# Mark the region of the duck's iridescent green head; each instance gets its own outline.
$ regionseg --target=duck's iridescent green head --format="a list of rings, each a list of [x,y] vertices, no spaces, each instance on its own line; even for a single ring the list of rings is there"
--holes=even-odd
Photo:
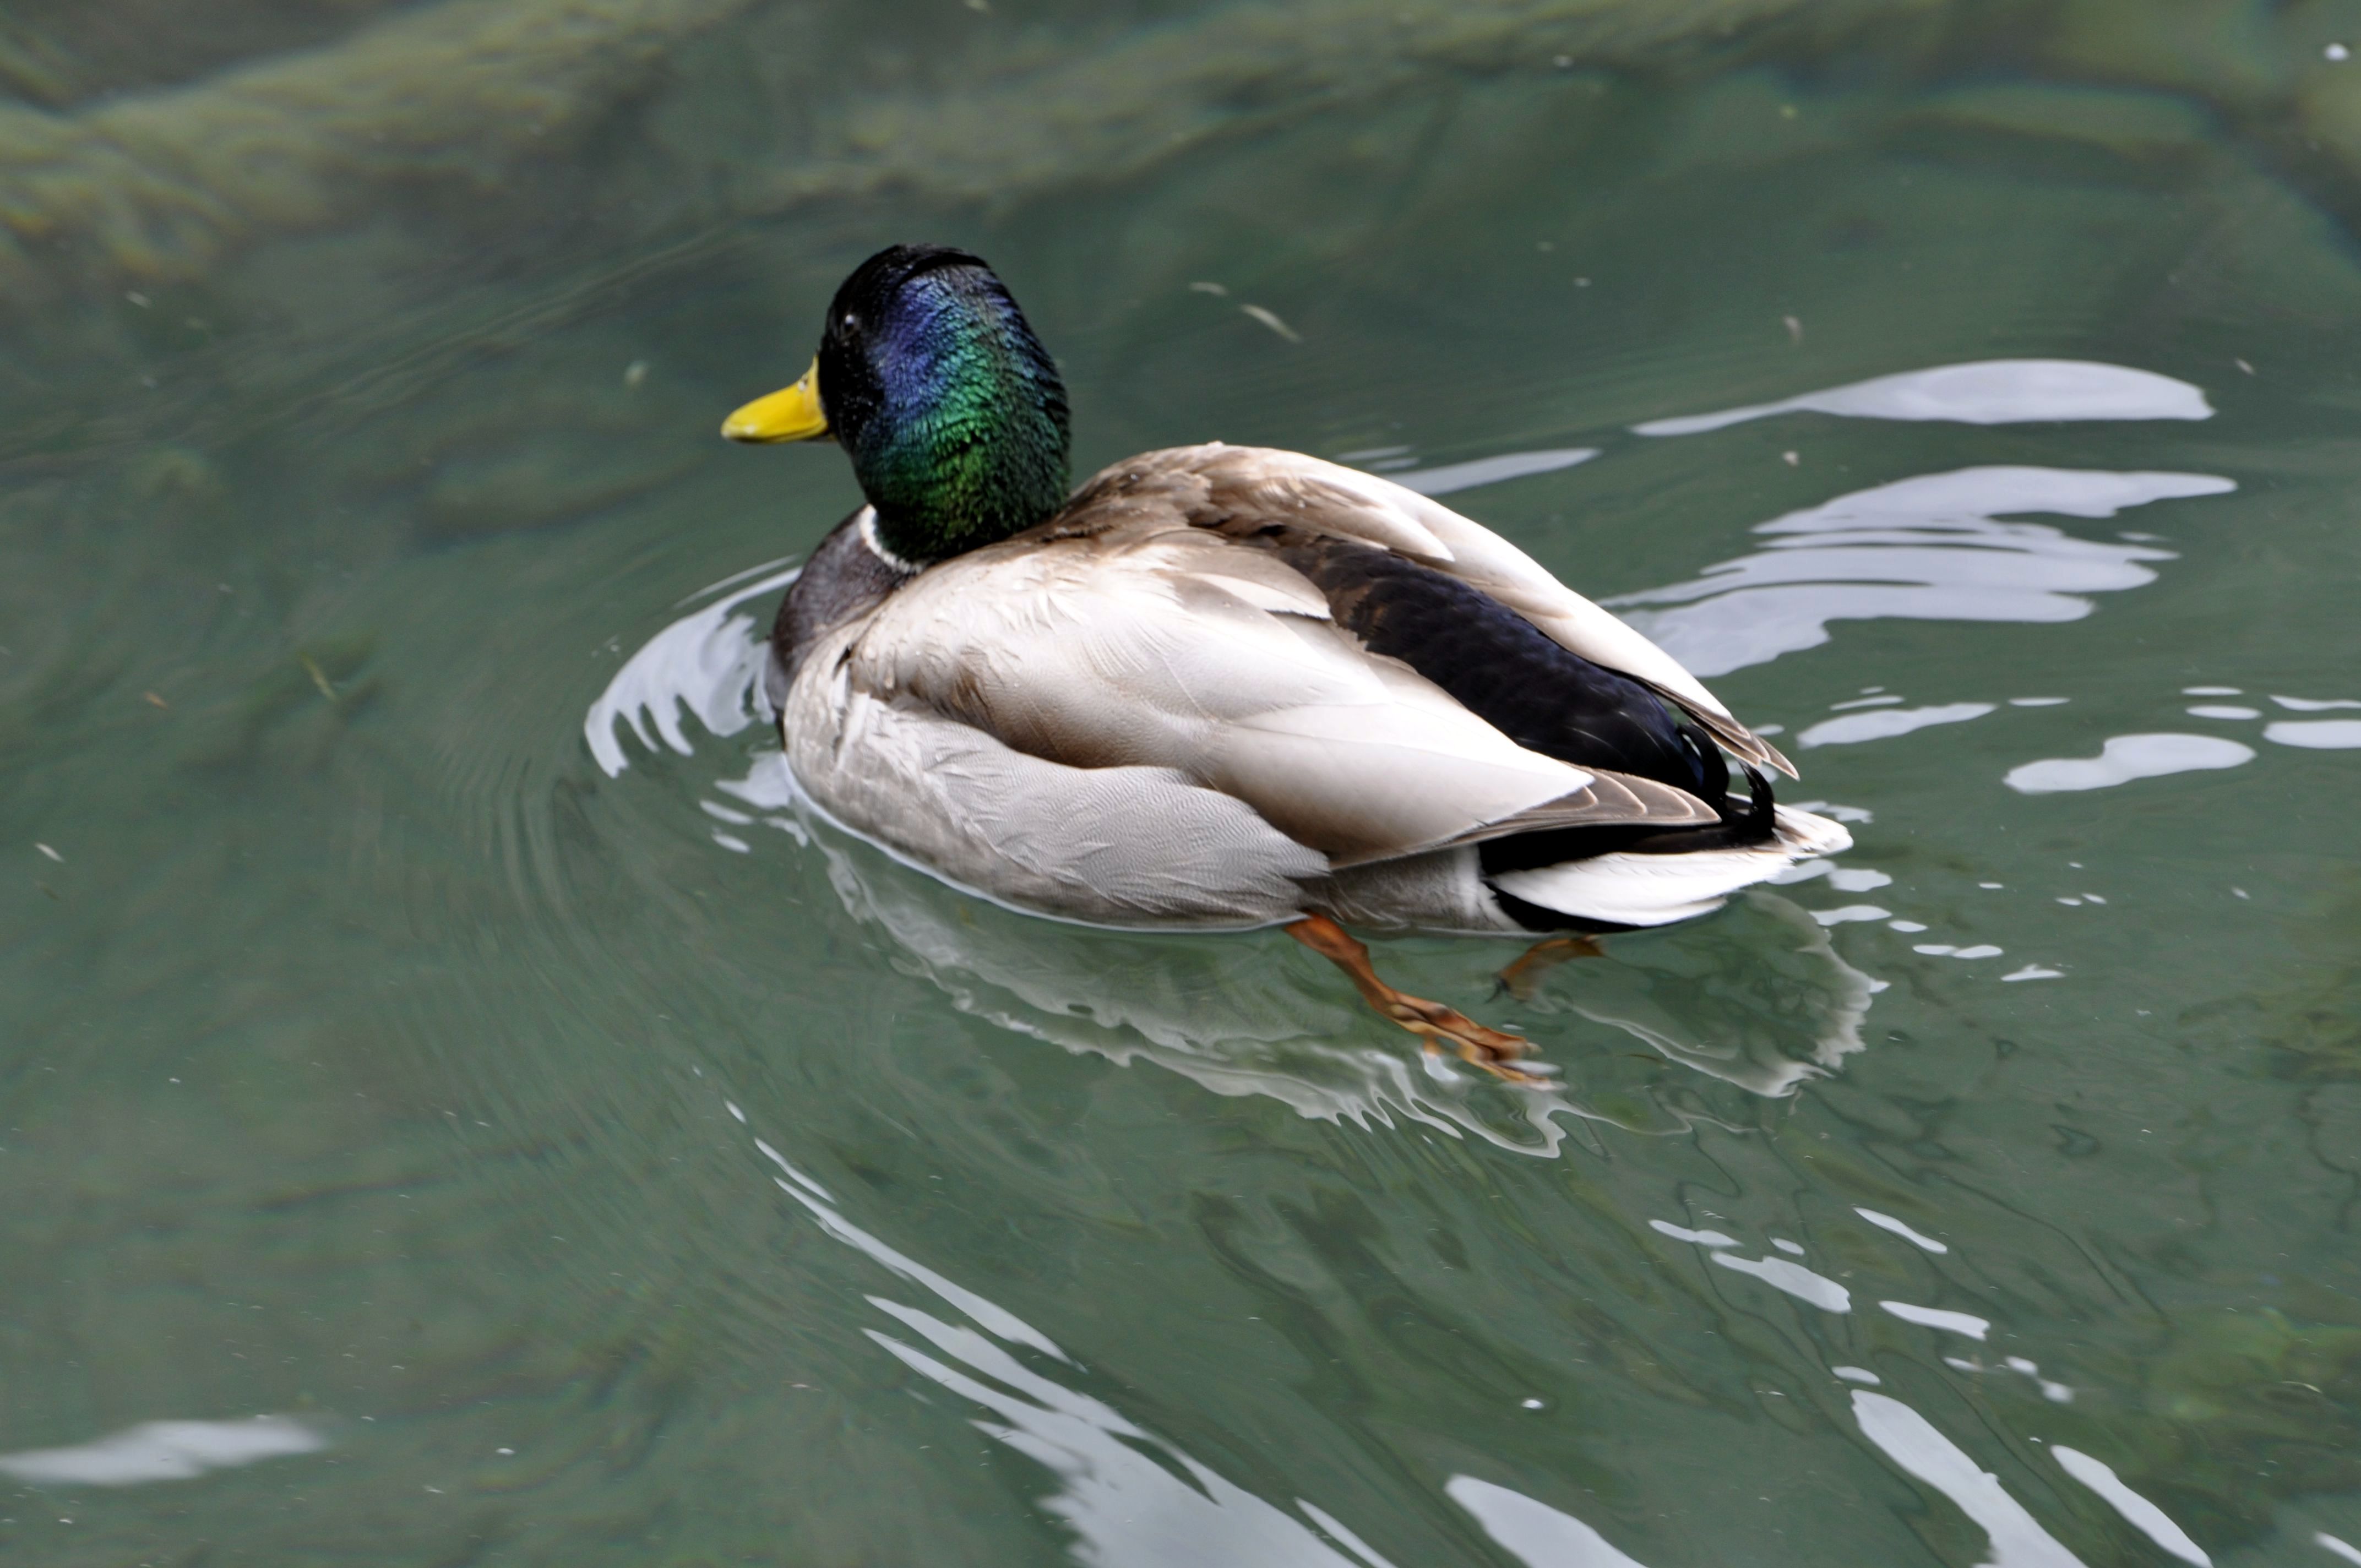
[[[946,247],[897,246],[868,258],[840,287],[830,307],[813,368],[795,386],[738,410],[722,428],[733,439],[760,442],[833,437],[848,451],[862,491],[877,510],[876,543],[904,560],[921,565],[999,541],[1045,521],[1063,506],[1068,494],[1069,406],[1055,367],[1005,288],[981,258]]]

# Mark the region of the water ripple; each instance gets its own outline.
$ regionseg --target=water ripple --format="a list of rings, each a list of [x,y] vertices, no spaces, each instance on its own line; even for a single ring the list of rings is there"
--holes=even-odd
[[[2100,519],[2159,500],[2226,493],[2236,488],[2229,478],[2192,473],[2076,470],[2026,466],[1984,466],[1915,477],[1860,491],[1758,525],[1763,549],[1712,566],[1690,581],[1607,600],[1694,672],[1708,678],[1826,643],[1832,621],[1889,618],[2040,623],[2075,620],[2091,612],[2090,594],[2132,588],[2155,580],[2149,563],[2175,558],[2172,552],[2136,543],[2080,538],[2052,525],[1999,520],[2024,512]]]
[[[1642,436],[1670,436],[1699,433],[1790,412],[1812,411],[1844,417],[1915,422],[1939,421],[1978,424],[2118,420],[2205,420],[2213,412],[2200,388],[2153,372],[2095,362],[2041,359],[2005,359],[1951,364],[1880,377],[1763,404],[1649,422],[1631,427]]]

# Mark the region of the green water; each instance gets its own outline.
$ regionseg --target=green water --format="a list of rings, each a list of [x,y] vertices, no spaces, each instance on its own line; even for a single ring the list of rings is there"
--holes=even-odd
[[[1665,7],[1659,55],[1535,25],[1384,62],[1366,32],[1318,89],[1196,84],[1149,155],[1122,94],[1230,47],[1310,48],[1283,8],[1060,12],[751,5],[667,43],[653,67],[530,149],[453,175],[357,163],[344,206],[247,214],[236,243],[125,268],[63,231],[6,308],[0,445],[0,810],[16,871],[0,894],[1,1560],[35,1563],[1528,1564],[2316,1564],[2361,1552],[2361,672],[2356,189],[2263,79],[2334,71],[2334,8],[2171,7],[2183,53],[2101,5],[2041,49],[1970,12],[1858,5],[1752,46]],[[1532,1037],[1564,1085],[1543,1094],[1437,1069],[1285,937],[1140,938],[1033,921],[944,889],[803,812],[744,694],[777,577],[856,498],[834,450],[724,448],[720,415],[798,373],[835,279],[878,245],[925,237],[990,256],[1068,372],[1082,471],[1141,448],[1209,437],[1295,447],[1399,473],[1556,452],[1450,500],[1645,623],[1803,765],[1788,797],[1843,806],[1858,843],[1835,867],[1499,991],[1517,945],[1436,938],[1380,944],[1390,979]],[[201,49],[153,5],[0,23],[0,87],[57,113],[341,39],[390,8],[234,5]],[[1903,419],[1894,392],[1665,435],[1632,428],[1964,363],[2073,361],[2082,419],[2027,371],[1990,372],[1970,419]],[[89,1446],[157,1420],[239,1424],[181,1433],[175,1475],[98,1486]],[[826,128],[890,101],[905,137],[831,143]],[[860,173],[898,146],[943,179]],[[774,181],[826,154],[832,175],[790,200]]]

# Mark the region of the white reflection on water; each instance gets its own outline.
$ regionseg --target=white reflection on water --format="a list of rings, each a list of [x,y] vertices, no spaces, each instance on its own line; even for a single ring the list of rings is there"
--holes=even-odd
[[[1823,858],[1790,865],[1769,880],[1775,885],[1790,886],[1823,878],[1837,891],[1848,893],[1862,893],[1891,885],[1894,880],[1891,874],[1872,868]]]
[[[2211,1568],[2211,1557],[2156,1505],[2124,1484],[2112,1468],[2103,1462],[2070,1447],[2052,1444],[2051,1453],[2064,1469],[2115,1508],[2125,1519],[2169,1553],[2199,1568]]]
[[[236,1421],[163,1420],[142,1423],[82,1445],[0,1454],[0,1472],[33,1484],[115,1486],[193,1478],[213,1470],[240,1466],[270,1458],[313,1453],[328,1446],[327,1438],[313,1426],[290,1418],[267,1415]]]
[[[1125,1417],[1115,1408],[1028,1365],[992,1339],[1035,1348],[1071,1368],[1072,1363],[1048,1336],[1015,1314],[898,1251],[845,1218],[831,1202],[814,1197],[820,1186],[757,1136],[757,1151],[786,1172],[773,1182],[818,1221],[826,1234],[865,1254],[896,1276],[931,1291],[985,1332],[961,1326],[905,1303],[872,1294],[864,1299],[929,1348],[872,1328],[863,1333],[906,1366],[996,1416],[974,1423],[990,1436],[1043,1464],[1062,1487],[1042,1504],[1075,1531],[1074,1557],[1093,1568],[1193,1568],[1207,1563],[1268,1564],[1272,1568],[1390,1568],[1348,1531],[1336,1530],[1359,1558],[1344,1556],[1295,1519]],[[1315,1523],[1328,1524],[1325,1512],[1300,1503]]]
[[[1989,1320],[1960,1311],[1931,1308],[1891,1299],[1880,1301],[1880,1305],[1890,1314],[1905,1321],[1962,1335],[1981,1342],[1985,1340],[1992,1325]]]
[[[2011,1355],[2003,1358],[2002,1365],[2008,1370],[2025,1376],[2034,1382],[2045,1398],[2053,1403],[2062,1404],[2073,1402],[2074,1391],[2070,1387],[2042,1376],[2037,1363],[2022,1356]]]
[[[1949,1248],[1947,1244],[1923,1234],[1905,1222],[1888,1214],[1856,1205],[1854,1212],[1872,1224],[1905,1238],[1927,1252],[1938,1255],[1948,1254]]]
[[[2263,732],[2267,740],[2279,744],[2307,749],[2345,749],[2361,748],[2361,720],[2281,720],[2267,725]]]
[[[1955,364],[1880,377],[1768,403],[1645,422],[1631,428],[1642,436],[1668,436],[1700,433],[1754,420],[1792,412],[1809,411],[1849,417],[1915,422],[1939,421],[1978,424],[2109,420],[2204,420],[2213,413],[2200,388],[2156,373],[2095,362],[2013,358]]]
[[[1649,1223],[1652,1228],[1676,1240],[1711,1248],[1734,1246],[1739,1245],[1735,1239],[1719,1232],[1706,1230],[1693,1230],[1659,1219],[1652,1219]]]
[[[1446,1494],[1475,1516],[1491,1539],[1529,1568],[1645,1568],[1579,1519],[1506,1487],[1464,1475],[1454,1475],[1444,1487]]]
[[[664,628],[630,657],[590,707],[585,719],[584,737],[596,761],[609,776],[619,776],[629,765],[617,729],[626,723],[645,749],[655,749],[651,725],[671,750],[686,757],[695,751],[680,722],[684,707],[713,735],[727,738],[764,716],[762,677],[767,652],[765,631],[753,614],[738,613],[748,601],[761,599],[767,609],[772,597],[799,576],[799,566],[773,571],[760,566],[717,586],[741,584],[725,596]]]
[[[1430,468],[1389,471],[1385,475],[1393,482],[1431,498],[1514,478],[1556,471],[1576,466],[1599,455],[1594,448],[1545,449],[1507,454]]]
[[[1851,713],[1808,727],[1796,737],[1799,747],[1806,749],[1835,744],[1850,744],[1901,736],[1928,727],[1966,721],[1995,711],[1995,704],[1980,702],[1966,702],[1915,708],[1883,708],[1874,711]]]
[[[845,1220],[831,1205],[816,1201],[780,1179],[773,1179],[784,1192],[811,1212],[828,1234],[866,1254],[891,1271],[928,1289],[1004,1340],[1028,1344],[1063,1362],[1071,1360],[1056,1344],[1022,1320],[911,1258]]]
[[[2118,735],[2105,740],[2099,757],[2084,759],[2048,759],[2019,765],[2004,776],[2008,786],[2023,794],[2040,794],[2083,791],[2109,787],[2139,779],[2239,766],[2257,755],[2251,747],[2219,737],[2175,733]]]
[[[869,1329],[866,1335],[906,1365],[1000,1418],[975,1423],[983,1431],[1039,1463],[1060,1479],[1062,1489],[1041,1502],[1075,1532],[1074,1556],[1093,1568],[1196,1568],[1208,1563],[1270,1564],[1272,1568],[1354,1568],[1354,1562],[1325,1544],[1306,1527],[1180,1450],[1132,1423],[1114,1408],[1036,1373],[977,1333],[884,1298],[870,1297],[871,1303],[965,1370],[889,1334]]]
[[[2004,1490],[1995,1475],[1978,1467],[1973,1460],[1916,1410],[1891,1397],[1858,1389],[1851,1395],[1854,1413],[1864,1435],[1906,1473],[1945,1495],[1988,1534],[1992,1550],[1984,1568],[2084,1568],[2080,1560],[2041,1528],[2027,1511]]]
[[[2091,613],[2088,594],[2132,588],[2155,579],[2147,563],[2175,558],[2170,551],[2118,540],[2085,540],[2047,524],[1998,520],[2028,512],[2097,519],[2159,500],[2224,493],[2236,488],[2229,478],[2191,473],[2074,470],[2027,466],[1983,466],[1908,478],[1862,490],[1760,524],[1763,550],[1712,566],[1691,581],[1606,600],[1697,674],[1708,678],[1827,642],[1831,621],[1888,618],[2039,623],[2071,621]]]
[[[1302,1498],[1296,1498],[1296,1507],[1328,1536],[1362,1560],[1367,1568],[1395,1568],[1390,1562],[1379,1554],[1357,1535],[1323,1509]]]
[[[1752,1276],[1777,1289],[1829,1313],[1843,1314],[1851,1310],[1848,1288],[1816,1272],[1781,1257],[1752,1259],[1719,1250],[1708,1255],[1716,1265]]]

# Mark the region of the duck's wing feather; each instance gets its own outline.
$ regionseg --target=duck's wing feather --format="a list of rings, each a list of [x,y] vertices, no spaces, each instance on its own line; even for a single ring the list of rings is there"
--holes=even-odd
[[[1686,709],[1712,739],[1739,758],[1795,776],[1795,770],[1776,749],[1737,720],[1706,686],[1666,652],[1615,616],[1565,587],[1526,554],[1479,523],[1387,479],[1298,453],[1213,444],[1148,454],[1107,469],[1086,486],[1067,515],[1088,515],[1138,493],[1169,495],[1187,508],[1199,526],[1244,535],[1276,522],[1365,543],[1402,554],[1475,586],[1581,658],[1631,677]]]
[[[1281,560],[1194,524],[1184,503],[1202,486],[1135,487],[1114,504],[1070,510],[1044,528],[934,567],[899,587],[845,647],[838,673],[852,696],[914,708],[979,730],[1016,751],[1077,769],[1163,768],[1245,803],[1290,839],[1343,867],[1548,827],[1616,824],[1669,828],[1714,822],[1716,813],[1691,795],[1661,784],[1573,766],[1521,747],[1401,663],[1373,654],[1332,621],[1323,594]]]

